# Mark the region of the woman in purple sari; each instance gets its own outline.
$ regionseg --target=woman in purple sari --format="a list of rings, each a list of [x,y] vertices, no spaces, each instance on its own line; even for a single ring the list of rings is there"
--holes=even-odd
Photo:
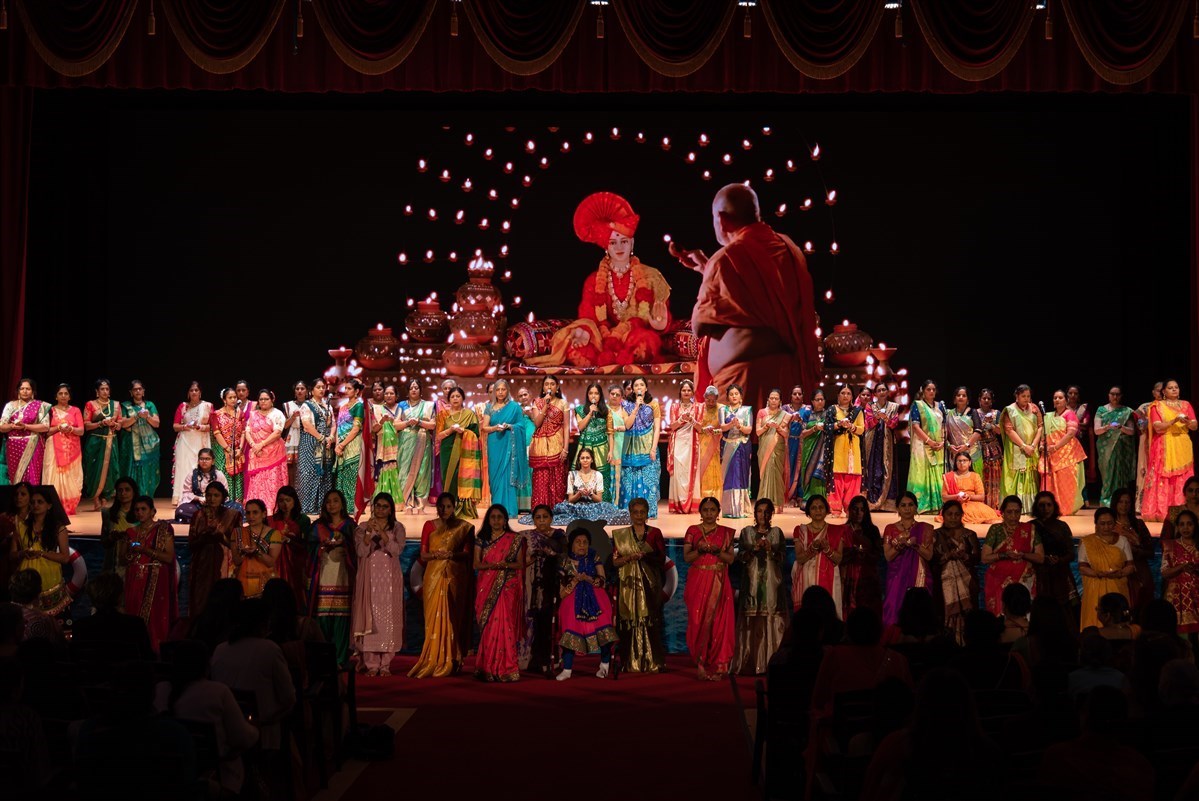
[[[49,429],[50,405],[35,399],[36,385],[32,379],[24,378],[19,381],[17,389],[17,399],[6,404],[0,416],[0,434],[4,435],[5,464],[9,484],[28,482],[34,486],[42,484],[42,469],[44,458],[44,435]]]
[[[897,624],[901,605],[907,590],[914,587],[922,587],[931,590],[932,578],[929,562],[933,554],[934,543],[933,528],[931,524],[915,521],[918,505],[915,494],[905,491],[900,497],[897,506],[899,521],[888,525],[883,534],[884,555],[888,563],[883,611],[883,623],[888,626]]]
[[[525,626],[524,585],[526,538],[510,530],[508,511],[501,505],[495,504],[488,509],[476,541],[474,565],[478,572],[475,611],[481,633],[476,662],[476,678],[486,681],[512,682],[519,680],[519,641]]]

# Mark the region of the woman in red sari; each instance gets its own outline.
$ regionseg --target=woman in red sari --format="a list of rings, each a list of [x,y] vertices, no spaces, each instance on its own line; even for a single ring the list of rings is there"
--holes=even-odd
[[[554,506],[566,499],[566,463],[569,445],[569,424],[566,416],[567,406],[559,389],[559,382],[555,377],[548,375],[543,379],[541,396],[523,410],[535,427],[529,446],[529,463],[532,474],[532,504]],[[487,520],[482,527],[487,529]]]
[[[477,655],[475,677],[485,681],[513,682],[519,680],[519,641],[525,625],[524,612],[524,575],[526,564],[526,538],[510,530],[507,510],[501,505],[490,506],[479,531],[475,548],[474,566],[478,572],[475,611],[481,634]]]
[[[173,527],[168,523],[155,520],[156,511],[153,499],[148,496],[140,496],[133,501],[132,509],[137,525],[127,531],[128,540],[125,550],[125,609],[128,614],[136,614],[144,620],[149,631],[152,646],[157,652],[160,642],[166,638],[177,617],[177,577],[175,571],[175,551]]]
[[[815,494],[808,498],[807,513],[811,518],[811,522],[796,526],[793,532],[795,551],[795,561],[792,572],[792,604],[798,609],[805,591],[811,586],[821,586],[830,593],[834,601],[838,618],[843,620],[843,593],[841,573],[839,569],[842,559],[846,530],[845,526],[828,524],[829,503],[823,495]]]
[[[984,590],[986,610],[997,616],[1003,615],[1002,593],[1005,587],[1013,583],[1025,584],[1032,595],[1036,595],[1035,566],[1044,562],[1044,550],[1032,522],[1019,522],[1024,507],[1018,496],[1010,495],[1003,500],[1000,511],[1004,522],[992,524],[984,541],[981,560],[989,566],[985,573]]]
[[[734,560],[735,533],[731,528],[719,525],[720,503],[715,497],[705,497],[700,503],[701,524],[691,526],[686,530],[683,549],[684,559],[690,566],[684,590],[684,599],[688,616],[686,639],[688,650],[697,662],[699,679],[717,681],[728,675],[735,650],[735,613],[734,592],[728,578],[728,567]]]
[[[297,492],[291,485],[280,487],[276,495],[275,513],[267,519],[270,527],[283,535],[283,547],[275,568],[277,577],[285,580],[292,589],[300,613],[304,614],[307,610],[308,588],[308,577],[310,570],[309,542],[312,524],[310,518],[301,512],[301,503]]]

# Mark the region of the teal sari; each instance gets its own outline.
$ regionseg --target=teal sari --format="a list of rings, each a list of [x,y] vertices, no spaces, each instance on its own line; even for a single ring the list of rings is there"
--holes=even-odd
[[[519,515],[521,489],[532,481],[528,460],[526,430],[522,422],[526,418],[521,407],[517,402],[510,400],[502,405],[487,404],[485,411],[491,426],[507,424],[512,427],[507,430],[491,431],[487,436],[487,468],[492,503],[502,505],[511,517]]]
[[[432,431],[418,426],[404,427],[399,433],[399,441],[396,459],[401,481],[400,493],[395,496],[396,503],[406,508],[420,509],[429,494],[432,477]],[[399,403],[402,420],[434,421],[435,417],[435,407],[432,401],[419,401],[415,406],[406,400]]]
[[[158,411],[152,401],[145,400],[139,407],[130,401],[121,402],[122,418],[135,418],[135,422],[128,428],[120,429],[118,452],[122,476],[131,478],[136,482],[140,492],[151,497],[155,496],[160,480],[160,439],[158,433],[145,419],[137,415],[142,408],[152,416],[158,416]]]
[[[1134,486],[1135,480],[1137,434],[1127,435],[1120,430],[1128,423],[1132,410],[1127,407],[1121,407],[1111,410],[1102,405],[1095,413],[1103,432],[1096,436],[1097,465],[1102,481],[1100,501],[1102,506],[1110,507],[1113,494],[1119,489]]]

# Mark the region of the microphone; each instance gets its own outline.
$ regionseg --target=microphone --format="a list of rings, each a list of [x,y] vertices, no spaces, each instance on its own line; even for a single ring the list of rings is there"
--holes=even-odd
[[[1043,400],[1042,402],[1038,402],[1038,405],[1042,414],[1045,414],[1046,412],[1045,406]]]

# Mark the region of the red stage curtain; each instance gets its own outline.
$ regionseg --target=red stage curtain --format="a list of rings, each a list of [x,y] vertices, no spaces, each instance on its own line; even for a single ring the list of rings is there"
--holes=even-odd
[[[557,60],[573,36],[587,4],[585,0],[463,0],[462,6],[480,44],[492,59],[508,72],[519,75],[531,75],[543,71]]]
[[[107,61],[125,36],[138,0],[109,0],[103,3],[92,0],[58,0],[54,3],[40,0],[15,0],[15,8],[35,50],[52,69],[66,76],[79,76],[91,73]]]
[[[23,344],[26,270],[27,197],[31,114],[33,90],[26,88],[0,87],[0,117],[4,122],[0,127],[0,288],[0,379],[5,393],[13,391],[21,373]]]
[[[680,77],[694,73],[706,64],[724,39],[736,8],[734,2],[714,3],[709,0],[613,0],[612,4],[619,22],[635,52],[652,70],[669,77]]]
[[[1004,70],[1024,43],[1035,14],[1035,3],[1023,0],[911,0],[912,10],[923,35],[936,58],[950,73],[964,80],[979,81],[994,77]]]
[[[785,56],[798,71],[811,78],[828,79],[842,75],[855,66],[871,44],[884,14],[884,4],[874,0],[814,0],[798,3],[787,0],[761,0],[762,12],[777,45]]]
[[[1137,83],[1156,70],[1176,42],[1181,24],[1191,10],[1191,3],[1179,0],[1061,0],[1061,5],[1071,30],[1086,61],[1104,80],[1121,85]]]
[[[391,71],[408,57],[425,32],[437,0],[425,0],[421,3],[403,0],[313,0],[313,7],[320,25],[331,47],[344,64],[355,71],[369,75],[378,75]]]
[[[256,0],[249,2],[242,0],[158,0],[172,30],[185,54],[201,69],[218,74],[232,73],[242,69],[256,57],[273,31],[287,0]]]

